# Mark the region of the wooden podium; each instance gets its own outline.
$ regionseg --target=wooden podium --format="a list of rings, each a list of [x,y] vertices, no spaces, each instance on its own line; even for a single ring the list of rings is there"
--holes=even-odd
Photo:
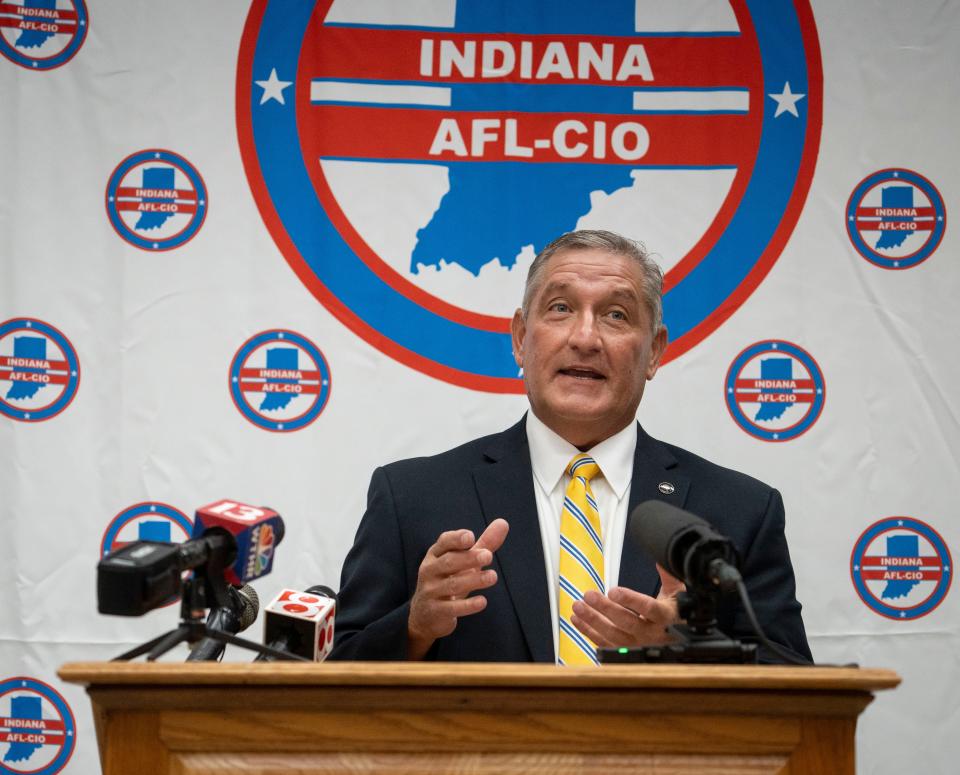
[[[472,775],[656,773],[660,775],[758,773],[825,774],[854,773],[854,737],[857,718],[877,690],[895,687],[901,679],[888,670],[738,666],[607,666],[589,669],[517,664],[277,663],[270,664],[70,663],[58,672],[63,681],[86,684],[92,703],[104,775],[303,775],[343,773],[468,773]]]

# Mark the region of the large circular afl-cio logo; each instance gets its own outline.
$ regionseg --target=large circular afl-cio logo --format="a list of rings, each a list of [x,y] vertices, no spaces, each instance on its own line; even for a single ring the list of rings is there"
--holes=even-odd
[[[725,321],[761,282],[779,255],[800,214],[814,170],[821,123],[822,76],[816,31],[808,0],[712,0],[690,17],[682,4],[647,2],[582,6],[579,12],[554,2],[436,2],[428,4],[253,1],[238,56],[237,129],[246,172],[264,221],[287,261],[311,292],[349,328],[388,355],[437,378],[474,389],[522,393],[523,387],[511,353],[509,322],[533,256],[557,235],[579,228],[605,228],[642,241],[659,256],[666,271],[665,318],[671,337],[667,361],[693,347]]]

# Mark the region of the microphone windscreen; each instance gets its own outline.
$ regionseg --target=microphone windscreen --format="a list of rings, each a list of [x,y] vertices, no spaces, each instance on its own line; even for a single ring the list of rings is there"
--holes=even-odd
[[[635,507],[629,518],[628,533],[633,543],[652,556],[655,561],[676,576],[682,577],[682,568],[675,567],[674,543],[676,538],[691,526],[698,526],[710,529],[709,523],[693,514],[658,500],[649,500]],[[682,562],[682,558],[678,558],[677,563]]]
[[[247,629],[256,619],[259,612],[260,605],[258,596],[254,588],[248,583],[236,591],[241,604],[240,617],[240,625],[239,632]]]
[[[326,585],[318,584],[319,585],[314,585],[306,589],[305,592],[309,594],[320,595],[331,599],[338,602],[338,596],[336,592]]]

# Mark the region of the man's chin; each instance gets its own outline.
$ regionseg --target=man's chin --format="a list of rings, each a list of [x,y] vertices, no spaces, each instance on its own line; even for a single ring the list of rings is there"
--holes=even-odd
[[[589,425],[608,422],[613,410],[609,403],[596,396],[588,396],[566,395],[563,400],[555,402],[549,407],[550,414],[566,423],[585,425]],[[595,400],[584,400],[589,397]]]

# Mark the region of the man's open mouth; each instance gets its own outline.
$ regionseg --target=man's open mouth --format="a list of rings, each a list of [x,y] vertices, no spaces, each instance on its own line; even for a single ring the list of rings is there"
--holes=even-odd
[[[579,379],[590,380],[603,380],[607,378],[604,375],[592,369],[586,368],[567,368],[565,369],[560,369],[559,373],[563,375]]]

